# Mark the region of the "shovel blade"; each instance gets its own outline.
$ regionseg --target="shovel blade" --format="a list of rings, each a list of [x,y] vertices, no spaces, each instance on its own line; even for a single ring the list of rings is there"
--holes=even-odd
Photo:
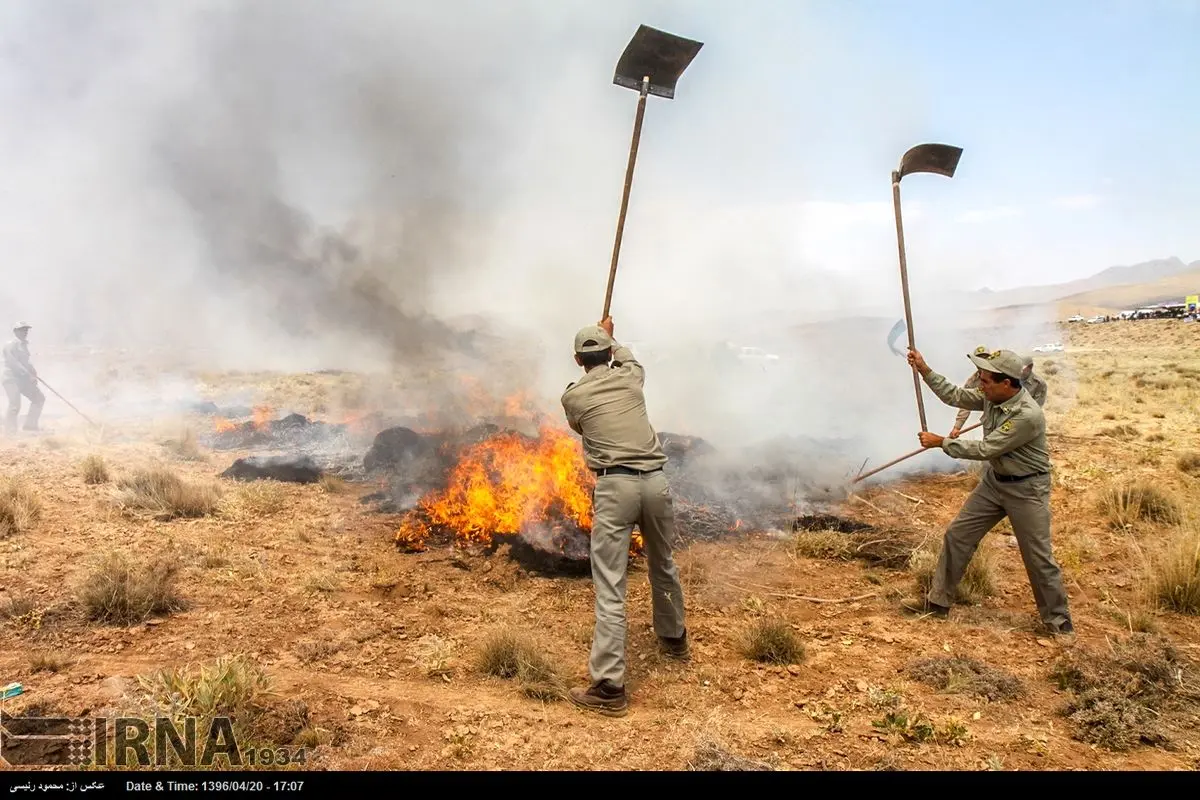
[[[955,146],[935,143],[928,143],[915,146],[906,152],[902,158],[897,172],[899,179],[909,174],[919,172],[930,173],[952,178],[958,165],[963,149]]]
[[[642,24],[628,44],[617,64],[613,84],[638,91],[642,90],[643,78],[649,75],[650,81],[648,93],[668,99],[673,99],[678,79],[690,64],[703,45],[698,42],[674,35]]]

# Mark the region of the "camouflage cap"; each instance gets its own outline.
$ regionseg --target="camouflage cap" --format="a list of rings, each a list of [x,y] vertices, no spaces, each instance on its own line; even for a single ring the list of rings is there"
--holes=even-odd
[[[1024,355],[1022,358],[1022,363],[1024,368],[1027,369],[1032,368],[1034,364],[1034,360],[1032,356],[1028,355]]]
[[[613,341],[606,331],[597,325],[592,325],[583,328],[576,334],[574,342],[575,353],[600,352],[612,347]]]
[[[1024,367],[1024,360],[1011,350],[998,350],[982,355],[969,355],[968,358],[978,367],[989,372],[1002,374],[1021,380]]]
[[[15,324],[13,328],[14,331],[22,330],[31,328],[31,325],[24,321],[20,321]]]

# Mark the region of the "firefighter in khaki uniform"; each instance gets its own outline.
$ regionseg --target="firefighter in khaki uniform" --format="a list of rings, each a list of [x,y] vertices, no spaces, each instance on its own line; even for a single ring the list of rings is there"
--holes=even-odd
[[[919,352],[911,349],[907,361],[920,372],[930,389],[948,406],[982,411],[984,437],[979,442],[950,439],[925,431],[918,435],[923,447],[939,447],[951,457],[989,462],[989,467],[944,535],[943,545],[928,596],[903,603],[910,611],[931,612],[940,617],[947,617],[958,585],[983,536],[1007,516],[1014,531],[1042,622],[1057,635],[1074,633],[1060,568],[1053,557],[1050,529],[1050,462],[1042,408],[1020,382],[1026,366],[1022,358],[1007,349],[968,357],[979,369],[979,389],[962,389],[930,369]]]
[[[643,391],[644,369],[629,349],[614,342],[612,321],[610,317],[597,326],[582,328],[574,339],[575,360],[586,373],[564,391],[561,399],[568,425],[582,437],[586,462],[597,476],[593,496],[593,525],[591,535],[591,563],[595,597],[595,625],[589,665],[591,687],[571,689],[570,696],[574,704],[612,716],[623,716],[627,710],[625,668],[627,567],[633,526],[638,525],[646,546],[652,592],[653,626],[666,655],[685,660],[689,655],[681,582],[673,560],[674,522],[672,495],[662,468],[667,460],[647,413]]]

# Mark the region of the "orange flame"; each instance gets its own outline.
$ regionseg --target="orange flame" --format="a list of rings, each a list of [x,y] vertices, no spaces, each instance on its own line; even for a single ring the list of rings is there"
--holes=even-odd
[[[458,544],[491,544],[493,534],[517,534],[546,523],[563,522],[575,525],[588,534],[593,522],[591,495],[596,478],[586,465],[580,444],[566,429],[543,424],[535,440],[513,432],[503,432],[465,449],[449,475],[446,489],[421,499],[416,510],[403,520],[394,539],[407,549],[421,550],[427,537],[437,530],[451,533]],[[632,534],[631,554],[642,553],[642,538],[638,532]]]
[[[262,430],[267,428],[274,415],[273,409],[267,405],[261,405],[253,407],[253,425],[256,430]]]
[[[215,432],[218,433],[222,433],[233,430],[239,427],[238,424],[224,418],[215,418],[213,423]]]

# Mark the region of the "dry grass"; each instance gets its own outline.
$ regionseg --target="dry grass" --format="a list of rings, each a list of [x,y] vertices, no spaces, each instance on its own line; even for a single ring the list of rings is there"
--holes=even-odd
[[[714,741],[706,739],[697,746],[691,758],[686,765],[689,771],[773,771],[773,767],[766,763],[734,754],[724,746]]]
[[[980,544],[966,569],[955,594],[955,603],[973,605],[995,594],[996,590],[995,578],[997,557],[993,548],[985,538]],[[936,552],[931,547],[923,547],[914,552],[909,562],[909,568],[915,578],[918,591],[924,596],[930,589],[935,569],[940,555],[941,543]]]
[[[83,459],[80,465],[81,476],[87,485],[98,485],[108,483],[112,478],[106,462],[102,456],[92,454]]]
[[[186,604],[177,593],[175,585],[181,568],[180,562],[172,555],[162,555],[143,564],[132,563],[124,554],[110,553],[101,559],[79,588],[78,595],[88,618],[93,621],[128,625],[143,621],[153,614],[170,612],[184,608]]]
[[[238,487],[234,500],[236,508],[243,513],[255,517],[268,517],[276,515],[286,507],[289,494],[288,488],[278,482],[270,481],[256,481]]]
[[[478,669],[484,674],[505,679],[516,679],[523,693],[536,699],[553,700],[565,696],[566,687],[560,671],[534,639],[525,633],[511,629],[504,629],[493,634],[485,641],[479,652],[477,659]]]
[[[162,442],[162,446],[176,458],[186,461],[199,461],[203,459],[203,455],[194,432],[190,429],[185,429],[178,438],[167,439]]]
[[[1179,530],[1159,555],[1151,560],[1148,584],[1149,592],[1159,607],[1184,614],[1200,615],[1200,528],[1192,525]]]
[[[1177,468],[1182,472],[1193,477],[1200,477],[1200,452],[1193,451],[1179,455],[1176,462]]]
[[[1200,708],[1200,696],[1190,687],[1191,681],[1175,648],[1161,637],[1135,633],[1123,641],[1112,643],[1108,652],[1069,651],[1053,666],[1052,675],[1060,689],[1071,692],[1071,698],[1060,712],[1076,725],[1075,737],[1081,741],[1117,751],[1128,750],[1139,744],[1166,745],[1171,742],[1170,728],[1176,725],[1190,731],[1194,715]]]
[[[1182,518],[1180,507],[1175,499],[1152,484],[1144,481],[1113,484],[1104,490],[1101,498],[1100,509],[1113,529],[1126,530],[1139,521],[1167,524],[1178,524]]]
[[[901,568],[907,563],[915,548],[915,536],[908,530],[897,528],[871,528],[862,530],[847,532],[835,530],[813,530],[797,529],[793,543],[793,550],[797,556],[836,561],[861,561],[869,565],[887,568]]]
[[[38,496],[30,486],[21,479],[5,477],[0,479],[0,540],[11,535],[28,531],[41,517],[42,505]]]
[[[805,657],[805,649],[788,623],[777,619],[766,618],[753,621],[743,634],[741,644],[741,650],[744,656],[753,661],[781,665],[799,664]]]
[[[935,657],[912,662],[906,670],[910,677],[943,692],[954,693],[962,692],[995,701],[1016,699],[1024,694],[1024,689],[1020,681],[1015,676],[974,659],[946,657]]]
[[[30,668],[33,673],[42,672],[58,673],[67,669],[74,663],[72,658],[64,653],[54,652],[38,652],[30,657]]]
[[[214,513],[221,499],[220,487],[214,482],[187,482],[167,467],[156,466],[137,470],[131,475],[118,479],[115,501],[119,507],[129,510],[149,511],[161,519],[202,517]]]

